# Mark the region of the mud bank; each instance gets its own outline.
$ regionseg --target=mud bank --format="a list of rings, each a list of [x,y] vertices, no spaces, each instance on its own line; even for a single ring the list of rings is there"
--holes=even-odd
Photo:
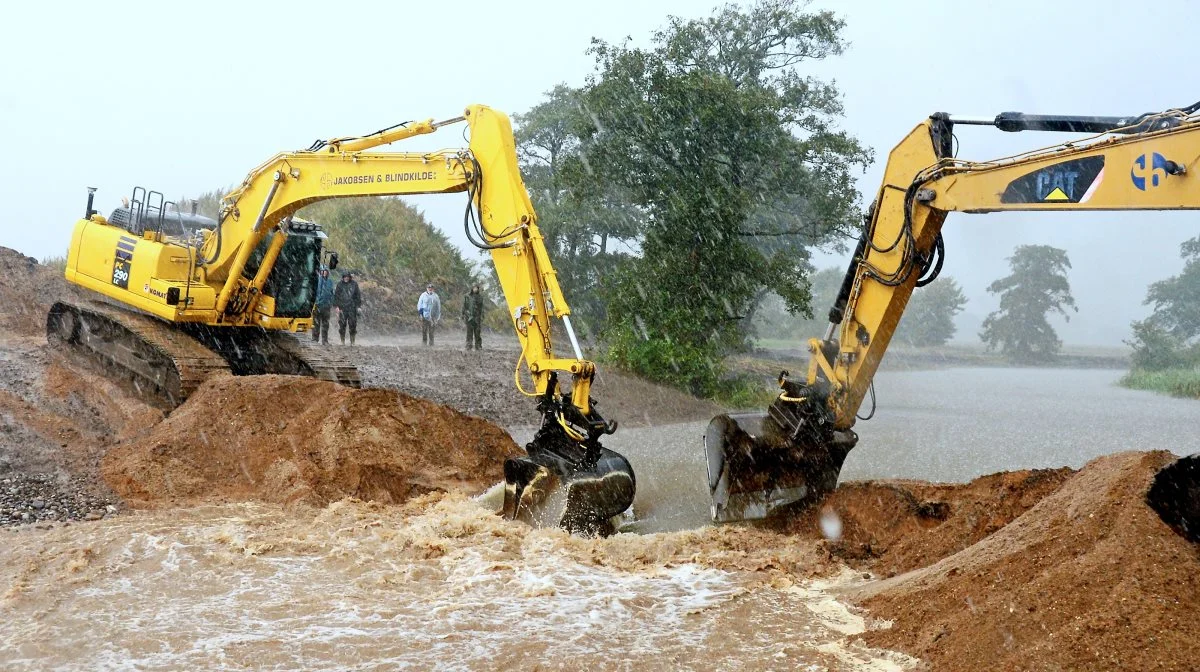
[[[1191,670],[1200,659],[1200,548],[1169,528],[1144,501],[1153,474],[1176,458],[1165,451],[1120,453],[1094,460],[1012,520],[979,541],[959,550],[938,541],[951,554],[929,565],[861,588],[848,595],[877,617],[893,621],[892,628],[864,634],[868,645],[900,650],[930,662],[935,669],[1022,670],[1026,669]],[[936,537],[941,526],[930,524],[892,546],[898,553],[895,568],[910,564],[908,551],[916,539]],[[1025,477],[1026,494],[1032,497],[1062,475],[1054,471],[1034,482]],[[962,538],[964,527],[952,513],[962,504],[949,499],[948,536]],[[1004,483],[1010,475],[986,478]],[[886,551],[874,561],[888,563]]]
[[[432,402],[389,390],[354,390],[323,381],[284,376],[222,377],[213,378],[146,436],[114,447],[104,458],[101,471],[107,484],[128,503],[138,506],[162,506],[220,502],[260,501],[322,505],[346,497],[389,503],[401,503],[414,496],[436,491],[480,492],[502,479],[503,460],[521,453],[510,437],[495,425]]]

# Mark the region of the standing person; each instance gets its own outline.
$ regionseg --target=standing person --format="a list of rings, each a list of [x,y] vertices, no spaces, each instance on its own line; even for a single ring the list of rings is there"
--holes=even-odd
[[[440,297],[435,293],[433,284],[429,283],[426,292],[422,293],[418,301],[417,309],[422,321],[422,343],[430,346],[434,345],[434,334],[436,323],[441,319],[441,310]]]
[[[327,267],[321,266],[317,283],[316,300],[312,338],[314,342],[319,341],[324,344],[328,345],[328,333],[335,292],[334,283],[331,278]]]
[[[353,345],[355,341],[358,309],[361,303],[361,297],[359,288],[350,271],[342,271],[342,282],[338,284],[334,292],[333,303],[339,310],[339,319],[338,328],[342,344],[345,345],[347,327],[349,328],[350,344]]]
[[[467,330],[466,341],[466,349],[482,350],[481,335],[481,327],[483,315],[483,302],[479,284],[474,283],[469,293],[465,298],[462,313],[462,318]]]

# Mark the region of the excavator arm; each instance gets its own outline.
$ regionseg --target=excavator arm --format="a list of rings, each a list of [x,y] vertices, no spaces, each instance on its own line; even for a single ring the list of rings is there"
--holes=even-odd
[[[429,120],[399,125],[369,135],[319,141],[307,150],[279,153],[251,171],[240,185],[222,199],[219,223],[193,246],[164,235],[162,225],[135,238],[93,212],[89,201],[87,217],[77,225],[67,272],[68,279],[170,322],[184,323],[210,330],[250,329],[304,331],[311,322],[311,299],[305,309],[282,314],[279,301],[266,290],[277,267],[297,266],[284,252],[291,236],[312,236],[295,214],[307,205],[332,198],[447,193],[466,193],[466,234],[476,246],[491,253],[522,355],[533,383],[527,395],[535,399],[544,424],[527,448],[528,456],[507,462],[505,513],[514,518],[541,515],[572,530],[597,531],[633,502],[634,472],[624,457],[602,447],[599,439],[617,428],[598,413],[590,393],[596,365],[583,357],[569,320],[570,312],[538,227],[536,216],[520,174],[512,129],[508,116],[481,105],[471,105],[459,117],[439,122]],[[369,151],[375,148],[465,122],[469,130],[469,147],[418,153]],[[554,349],[551,324],[560,318],[575,356],[561,357]],[[112,282],[114,264],[129,264],[122,283]]]
[[[779,376],[780,393],[765,414],[720,415],[711,422],[705,437],[713,520],[725,521],[760,518],[779,506],[813,504],[835,487],[843,459],[858,440],[851,428],[914,288],[931,282],[940,270],[943,252],[941,229],[949,212],[1140,210],[1200,209],[1200,194],[1194,174],[1200,166],[1200,105],[1135,118],[1043,116],[1004,113],[991,120],[961,119],[937,113],[916,127],[890,153],[882,185],[865,219],[865,227],[829,316],[830,323],[824,337],[809,340],[809,365],[802,380],[792,380],[786,371]],[[1089,138],[988,162],[961,161],[952,156],[954,124],[993,125],[1004,131],[1036,130],[1098,133]]]

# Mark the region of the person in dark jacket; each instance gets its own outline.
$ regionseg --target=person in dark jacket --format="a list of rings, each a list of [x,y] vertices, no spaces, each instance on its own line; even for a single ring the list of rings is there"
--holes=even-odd
[[[347,326],[349,330],[350,344],[354,344],[355,340],[357,321],[357,313],[361,303],[360,288],[349,271],[342,271],[342,282],[338,284],[334,292],[333,303],[339,310],[339,317],[338,328],[342,344],[345,344]]]
[[[484,306],[479,284],[475,283],[472,287],[469,294],[465,297],[462,313],[462,318],[467,330],[466,339],[466,349],[482,350],[481,329]]]
[[[312,336],[314,342],[320,341],[324,344],[328,345],[328,333],[335,292],[334,282],[329,276],[329,268],[322,266],[320,270],[317,285],[316,298]]]

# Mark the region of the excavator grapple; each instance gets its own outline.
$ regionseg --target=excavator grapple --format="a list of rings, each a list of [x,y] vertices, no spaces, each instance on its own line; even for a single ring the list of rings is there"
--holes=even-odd
[[[539,396],[538,407],[543,416],[543,425],[526,446],[527,456],[507,460],[503,466],[506,480],[503,515],[510,519],[519,519],[540,526],[560,526],[572,532],[591,535],[612,533],[616,530],[612,520],[631,506],[635,495],[636,481],[632,467],[625,457],[600,445],[599,438],[616,431],[617,423],[605,421],[590,403],[586,414],[582,413],[569,393],[556,396],[557,376],[551,373],[547,392]]]

